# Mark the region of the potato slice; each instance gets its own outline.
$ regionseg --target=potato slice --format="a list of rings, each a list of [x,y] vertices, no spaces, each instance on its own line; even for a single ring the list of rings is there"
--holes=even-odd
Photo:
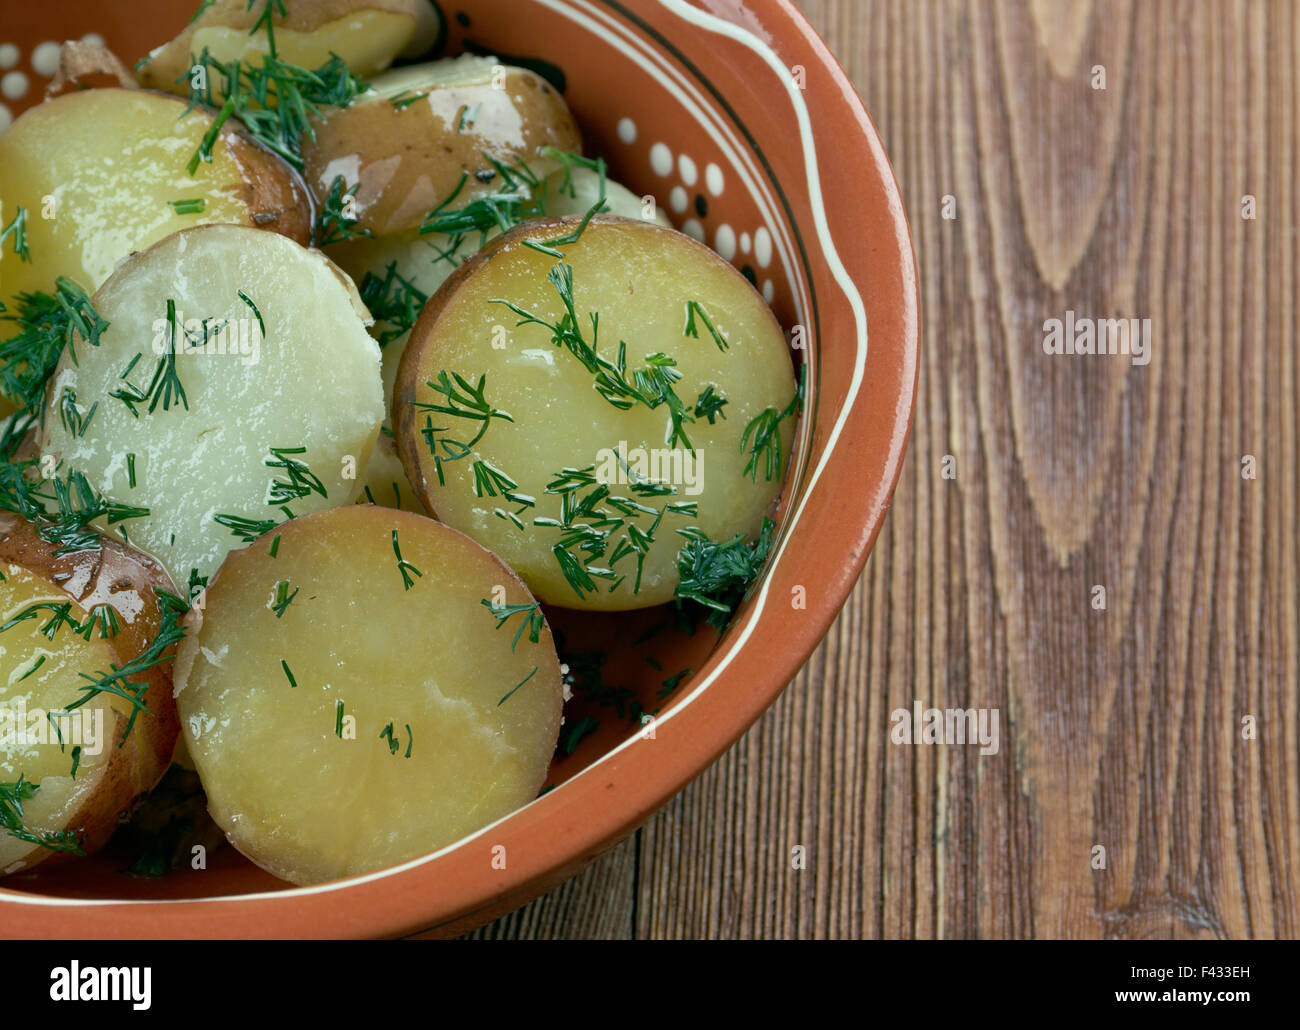
[[[426,306],[400,363],[392,413],[398,453],[427,510],[503,557],[544,602],[571,607],[625,610],[662,603],[674,596],[682,529],[694,527],[716,541],[756,533],[779,492],[784,465],[768,474],[765,450],[747,474],[754,448],[754,429],[742,449],[742,440],[754,419],[767,420],[784,462],[793,438],[795,386],[790,357],[780,326],[755,290],[731,265],[687,236],[649,223],[598,215],[561,261],[524,244],[562,238],[577,229],[577,217],[526,223],[497,239],[458,269]],[[712,425],[703,414],[682,426],[695,454],[679,439],[670,446],[668,406],[628,401],[624,411],[597,392],[595,374],[541,324],[523,324],[503,300],[558,326],[565,309],[549,273],[561,266],[572,268],[574,314],[588,344],[593,338],[590,316],[599,315],[599,353],[613,363],[625,341],[627,382],[661,353],[676,362],[674,392],[691,413],[710,390],[727,401]],[[570,500],[590,499],[600,487],[655,512],[616,511],[619,501],[594,497],[592,511],[562,512],[561,488],[554,485],[566,470],[589,470]],[[463,399],[454,403],[428,385],[444,378]],[[492,414],[486,424],[469,396],[478,388]],[[632,484],[639,477],[667,484],[671,495],[653,496],[661,487]],[[684,333],[692,309],[698,339]],[[464,416],[415,405],[459,408]],[[715,327],[727,348],[717,345],[707,325]],[[583,550],[603,542],[604,553]]]
[[[541,176],[555,168],[542,153],[546,147],[575,152],[581,149],[580,132],[562,97],[545,79],[526,69],[503,66],[493,58],[465,57],[398,69],[373,79],[370,90],[346,108],[332,109],[315,122],[316,141],[304,140],[304,178],[319,203],[327,197],[336,178],[341,177],[348,188],[356,187],[357,228],[381,237],[417,227],[431,210],[454,195],[457,205],[492,190],[498,175],[488,157],[509,165],[524,160]]]
[[[501,624],[483,599],[505,605],[533,605],[527,589],[500,560],[457,532],[418,515],[359,504],[296,518],[244,550],[230,553],[208,590],[204,612],[191,612],[191,630],[176,663],[176,694],[186,741],[208,796],[210,813],[236,847],[258,865],[294,883],[313,883],[377,869],[449,844],[533,800],[543,783],[557,739],[562,705],[561,673],[550,632],[538,615],[535,644],[520,612]]]
[[[85,473],[96,490],[119,502],[148,508],[150,516],[122,523],[132,542],[159,558],[179,583],[214,572],[227,552],[258,531],[230,526],[236,520],[283,522],[282,503],[295,514],[354,501],[383,416],[378,347],[365,330],[364,309],[349,279],[324,257],[281,236],[236,226],[209,226],[177,233],[124,263],[93,297],[94,308],[110,323],[97,348],[82,344],[62,358],[47,391],[48,410],[38,440],[39,451]],[[185,394],[163,395],[167,368],[173,367]],[[122,397],[133,389],[151,399],[129,403]],[[164,377],[152,393],[149,385],[161,369]],[[178,344],[170,343],[173,308]]]
[[[421,7],[429,7],[428,0],[285,0],[286,18],[275,17],[273,26],[278,56],[282,61],[315,70],[337,53],[353,73],[364,78],[383,70],[410,44],[422,19]],[[142,85],[188,97],[188,84],[178,82],[190,67],[192,57],[206,49],[218,61],[259,61],[270,50],[265,29],[253,30],[265,7],[260,3],[251,5],[245,0],[217,0],[203,8],[177,38],[151,52],[136,73]]]
[[[106,88],[65,94],[28,110],[0,135],[0,219],[7,225],[23,207],[30,261],[22,261],[6,247],[0,299],[12,310],[19,292],[52,291],[57,276],[66,276],[93,294],[122,259],[183,228],[214,223],[253,225],[284,234],[305,243],[310,235],[309,201],[289,167],[230,128],[223,129],[211,163],[200,163],[193,177],[185,168],[211,123],[211,113],[198,109],[182,117],[186,104],[175,98],[137,90]]]
[[[129,682],[148,686],[141,699],[148,712],[140,712],[126,734],[133,706],[124,698],[105,692],[52,723],[43,714],[62,711],[83,696],[81,674],[96,675],[124,666],[148,650],[160,630],[158,591],[174,589],[158,562],[110,540],[99,549],[61,554],[18,515],[0,512],[0,740],[0,788],[14,795],[19,776],[38,790],[22,803],[21,827],[39,836],[69,832],[88,855],[103,845],[135,802],[156,784],[165,771],[179,732],[168,663],[132,675]],[[62,853],[0,829],[0,875],[33,867]],[[97,609],[99,622],[86,640],[65,623],[55,624],[49,636],[42,633],[59,605],[68,604],[67,618],[84,625]],[[20,613],[36,611],[36,617],[11,623]]]

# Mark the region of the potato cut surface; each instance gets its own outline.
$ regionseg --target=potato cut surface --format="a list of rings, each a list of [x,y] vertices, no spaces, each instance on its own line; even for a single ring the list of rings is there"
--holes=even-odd
[[[647,223],[599,215],[561,260],[524,244],[567,236],[577,227],[575,217],[518,226],[461,267],[428,304],[410,339],[397,375],[393,415],[398,450],[412,483],[437,518],[471,535],[516,569],[540,599],[568,607],[628,610],[671,600],[679,579],[676,561],[684,529],[695,527],[717,542],[755,534],[778,494],[793,442],[795,383],[783,332],[760,297],[733,267],[683,234]],[[554,334],[567,315],[576,322],[585,342],[615,364],[622,344],[626,385],[658,367],[691,417],[680,422],[684,437],[673,434],[668,402],[651,405],[621,398],[618,407],[597,389],[597,374]],[[766,413],[777,420],[770,436],[779,441],[779,468],[754,455],[754,438],[744,441],[746,428]],[[705,414],[708,392],[727,401],[711,424]],[[572,315],[552,275],[571,279]],[[697,338],[685,332],[692,310]]]
[[[226,558],[177,662],[176,689],[184,737],[208,795],[211,814],[237,847],[259,865],[292,882],[311,883],[376,869],[447,845],[534,799],[543,782],[557,738],[562,701],[560,671],[549,629],[539,624],[534,644],[527,628],[511,646],[524,614],[512,616],[502,627],[483,600],[529,606],[533,600],[518,579],[494,557],[467,538],[424,517],[363,504],[305,516]]]
[[[255,224],[304,240],[308,231],[307,198],[285,165],[230,131],[215,145],[212,163],[201,163],[192,177],[186,167],[212,120],[200,109],[182,118],[186,105],[176,98],[142,91],[111,88],[69,93],[27,111],[0,136],[0,217],[8,225],[21,205],[25,211],[30,263],[6,254],[0,299],[14,310],[13,298],[20,292],[52,292],[57,275],[71,278],[90,293],[99,287],[122,259],[181,229],[209,223]]]
[[[56,717],[57,733],[45,713],[60,713],[82,696],[80,674],[107,670],[119,659],[111,643],[96,634],[86,641],[65,625],[56,626],[52,640],[42,632],[53,614],[51,606],[70,605],[67,617],[83,623],[89,614],[48,577],[10,562],[0,563],[0,660],[0,784],[13,792],[20,777],[38,787],[34,796],[22,802],[22,827],[36,835],[82,829],[104,788],[122,728],[118,721],[131,711],[128,701],[104,693],[69,717]],[[21,839],[0,826],[0,875],[36,865],[54,852]],[[72,775],[73,746],[82,746],[75,779]],[[16,621],[18,616],[35,609],[38,617]],[[63,747],[59,744],[58,731],[64,733]],[[108,797],[110,809],[116,800]]]
[[[97,348],[79,342],[75,359],[66,353],[51,382],[39,450],[86,474],[96,490],[122,503],[147,508],[150,515],[121,524],[132,543],[159,558],[178,584],[211,575],[231,548],[241,546],[265,524],[297,514],[354,501],[383,416],[379,354],[359,313],[364,310],[350,282],[324,257],[275,234],[231,226],[212,226],[177,234],[125,263],[93,298],[96,309],[110,324]]]

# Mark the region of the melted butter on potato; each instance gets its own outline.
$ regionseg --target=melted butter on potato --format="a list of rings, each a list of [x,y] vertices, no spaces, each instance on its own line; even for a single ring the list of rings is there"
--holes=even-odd
[[[296,520],[227,559],[208,590],[205,610],[191,614],[192,633],[178,656],[175,688],[185,739],[208,795],[210,811],[235,846],[260,866],[295,883],[311,883],[366,872],[445,846],[531,801],[543,784],[558,734],[562,701],[561,673],[549,630],[543,627],[535,644],[526,631],[512,649],[517,615],[502,629],[483,599],[514,605],[533,601],[523,585],[498,559],[464,536],[419,515],[360,505],[320,512]],[[274,603],[280,582],[296,593],[277,618]],[[395,551],[394,534],[408,573],[404,580]]]
[[[743,472],[749,457],[741,447],[745,427],[767,409],[784,410],[796,393],[791,361],[781,329],[758,294],[732,266],[689,237],[652,224],[599,215],[576,244],[566,246],[563,263],[572,266],[576,315],[589,341],[591,312],[599,314],[599,350],[612,360],[625,340],[628,379],[656,352],[672,357],[681,376],[674,389],[689,408],[709,385],[726,397],[725,419],[689,421],[684,428],[697,453],[689,468],[683,444],[668,445],[666,407],[617,409],[595,390],[593,374],[540,325],[520,325],[504,299],[554,325],[565,311],[548,273],[559,261],[523,243],[558,238],[576,229],[577,218],[523,224],[489,245],[454,274],[427,306],[413,332],[399,367],[392,415],[399,454],[412,482],[435,517],[469,534],[509,562],[543,601],[568,607],[611,609],[641,608],[671,600],[678,582],[676,556],[684,541],[676,531],[692,525],[718,541],[756,533],[778,494],[794,436],[790,419],[780,423],[782,471],[769,480],[761,466],[753,478]],[[635,554],[610,565],[621,529],[609,539],[609,552],[594,564],[626,577],[620,585],[604,578],[579,595],[553,553],[564,532],[534,520],[561,518],[561,498],[546,488],[564,470],[606,465],[622,444],[628,458],[653,451],[677,478],[672,497],[637,498],[627,483],[610,483],[610,493],[659,509],[668,502],[695,502],[699,516],[665,513],[644,559],[639,591],[635,589]],[[483,376],[486,401],[512,418],[493,418],[470,455],[457,459],[441,448],[443,482],[426,438],[426,425],[447,431],[433,435],[467,443],[482,423],[414,406],[447,403],[430,385],[445,370],[475,385]],[[477,461],[506,475],[536,504],[519,512],[521,529],[498,512],[522,507],[479,487]],[[701,324],[698,339],[684,335],[688,303],[698,301],[730,346],[721,351]],[[632,514],[625,520],[648,532],[653,516]],[[581,562],[585,556],[576,546],[569,551]]]

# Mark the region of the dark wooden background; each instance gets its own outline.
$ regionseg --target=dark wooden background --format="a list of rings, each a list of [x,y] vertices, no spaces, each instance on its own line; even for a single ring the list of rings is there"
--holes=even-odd
[[[737,746],[641,830],[570,883],[475,935],[490,937],[1295,937],[1300,934],[1300,620],[1297,294],[1299,290],[1300,4],[1213,0],[1126,3],[1121,0],[798,0],[856,83],[891,155],[912,227],[922,292],[923,351],[914,432],[893,507],[860,583],[827,640],[775,706]],[[1118,358],[1045,357],[1041,323],[1070,309],[1094,317],[1150,317],[1154,358],[1145,368]],[[973,748],[897,746],[888,740],[890,710],[925,705],[1001,709],[1001,753],[981,759]],[[793,845],[808,848],[808,868],[790,869]],[[944,455],[954,456],[957,479],[940,476]],[[1242,478],[1244,455],[1254,456],[1258,478]],[[1106,587],[1106,610],[1091,605],[1095,585]],[[1105,66],[1106,90],[1092,88],[1096,65]],[[1106,848],[1106,869],[1092,868],[1095,846]],[[1255,219],[1242,218],[1244,196],[1254,197]]]

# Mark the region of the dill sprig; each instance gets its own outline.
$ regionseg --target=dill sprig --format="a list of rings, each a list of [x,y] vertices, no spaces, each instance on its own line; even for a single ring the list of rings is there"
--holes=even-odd
[[[679,581],[675,594],[679,611],[684,600],[694,602],[708,610],[706,621],[720,630],[724,628],[749,587],[761,572],[773,544],[775,523],[765,517],[759,533],[752,541],[739,533],[727,542],[713,542],[704,532],[693,526],[677,530],[687,541],[678,554],[677,562]]]
[[[351,73],[343,59],[336,54],[314,71],[280,60],[274,32],[275,17],[285,18],[284,0],[263,0],[264,6],[249,35],[265,30],[268,50],[259,63],[221,62],[205,48],[194,64],[177,81],[190,83],[190,98],[186,114],[201,104],[217,110],[216,116],[188,164],[189,175],[195,175],[200,162],[209,162],[223,125],[233,116],[244,125],[251,137],[301,171],[303,167],[302,138],[316,140],[310,119],[321,114],[322,108],[349,106],[368,86]],[[213,80],[219,74],[224,82],[220,93],[213,91]],[[202,75],[194,75],[195,68],[202,68]]]
[[[696,300],[687,301],[687,319],[683,332],[684,336],[698,339],[699,333],[696,322],[697,318],[702,322],[712,337],[719,350],[724,352],[729,349],[729,344],[715,326],[701,304]]]
[[[514,650],[523,633],[527,630],[530,642],[539,643],[540,633],[545,624],[544,616],[537,601],[526,604],[508,605],[499,605],[486,598],[481,600],[481,604],[489,608],[496,620],[498,630],[515,615],[523,616],[512,640],[511,649]]]
[[[88,294],[75,282],[65,277],[57,277],[53,295],[40,292],[23,292],[16,297],[15,312],[0,315],[0,320],[13,323],[18,331],[0,344],[0,391],[21,407],[33,412],[41,410],[45,385],[67,347],[75,362],[75,339],[78,335],[92,346],[98,346],[103,333],[110,325],[95,309]]]
[[[189,609],[189,603],[166,591],[154,590],[159,610],[159,631],[147,648],[134,658],[120,666],[110,662],[109,670],[79,674],[85,682],[79,687],[82,696],[66,706],[67,711],[76,710],[103,693],[126,699],[133,707],[118,747],[123,745],[130,734],[140,714],[153,714],[144,702],[151,684],[134,680],[159,665],[174,659],[173,646],[186,636],[180,619]]]
[[[505,695],[501,699],[498,703],[498,707],[504,704],[516,692],[523,686],[532,679],[539,669],[535,666],[528,674]]]
[[[27,263],[31,263],[30,250],[26,233],[28,213],[24,205],[18,205],[15,217],[0,232],[0,249],[1,251],[7,238],[13,237],[13,251],[20,260]]]
[[[298,593],[301,588],[294,588],[291,594],[288,589],[290,585],[288,581],[279,581],[276,585],[276,592],[271,607],[277,618],[281,618]]]
[[[780,426],[784,420],[802,412],[805,398],[807,370],[806,364],[801,371],[799,383],[795,395],[784,409],[768,407],[747,424],[743,432],[740,447],[742,454],[748,450],[749,455],[742,473],[755,481],[760,459],[764,468],[765,478],[768,482],[780,476],[782,465]]]
[[[354,229],[357,218],[347,213],[355,198],[360,185],[359,181],[347,189],[343,175],[337,175],[332,181],[328,192],[314,221],[312,231],[312,246],[321,247],[354,239],[374,236],[370,229]]]
[[[391,536],[393,550],[398,562],[398,568],[402,576],[405,590],[409,590],[414,584],[412,574],[416,577],[422,577],[422,572],[412,564],[404,559],[401,554],[398,537],[398,530],[393,528]]]
[[[69,829],[53,832],[34,833],[23,825],[23,803],[35,796],[39,789],[39,784],[27,781],[21,772],[17,781],[0,783],[0,828],[19,840],[58,852],[66,852],[81,856],[85,854],[76,831]]]
[[[283,521],[293,518],[293,514],[287,507],[280,509],[285,512],[286,520],[279,520],[274,518],[256,519],[230,514],[217,514],[213,515],[213,521],[227,528],[237,537],[245,542],[251,542],[280,525]]]
[[[647,355],[645,368],[634,370],[630,380],[627,375],[626,342],[620,341],[616,357],[612,361],[599,352],[599,315],[594,311],[587,316],[592,329],[590,341],[585,334],[576,307],[572,265],[561,263],[552,267],[547,276],[560,298],[563,312],[558,321],[553,322],[508,300],[495,299],[491,302],[507,307],[521,319],[516,326],[537,325],[550,332],[552,344],[567,351],[594,375],[594,388],[610,405],[625,411],[639,404],[653,410],[665,405],[670,414],[664,443],[674,447],[679,441],[687,450],[695,451],[684,426],[695,421],[695,415],[675,392],[675,384],[682,378],[674,359],[662,353]]]
[[[461,445],[466,448],[472,448],[485,434],[493,418],[513,422],[512,415],[491,405],[485,397],[486,375],[480,375],[477,384],[472,384],[460,374],[444,370],[439,372],[436,380],[425,382],[430,389],[446,398],[446,403],[413,402],[413,406],[417,411],[434,412],[481,423],[477,432],[472,439]]]
[[[390,327],[377,332],[376,339],[381,348],[402,336],[413,328],[428,298],[416,285],[397,272],[397,261],[388,264],[382,277],[372,272],[366,273],[360,286],[360,295],[376,323],[385,323]]]
[[[305,446],[286,448],[270,448],[271,457],[263,462],[267,467],[282,469],[286,472],[288,479],[273,479],[270,484],[266,504],[274,506],[283,506],[293,501],[302,499],[314,493],[325,499],[329,496],[322,481],[312,472],[308,464],[293,456],[307,453]]]
[[[171,206],[177,215],[181,215],[198,214],[203,213],[206,207],[206,199],[201,197],[199,198],[187,199],[168,201],[169,206]]]

